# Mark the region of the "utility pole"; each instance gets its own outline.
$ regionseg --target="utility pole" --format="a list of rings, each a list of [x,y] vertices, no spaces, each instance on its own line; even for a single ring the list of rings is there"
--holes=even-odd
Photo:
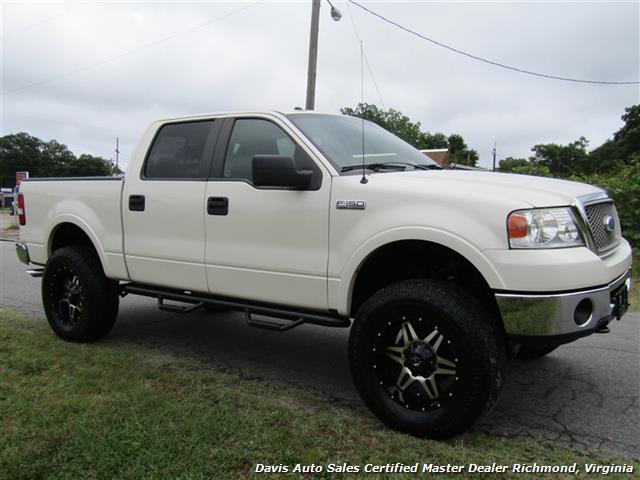
[[[306,100],[306,110],[314,110],[315,104],[315,95],[316,79],[317,65],[318,43],[319,21],[320,4],[321,0],[313,0],[312,5],[312,9],[310,33],[308,68]]]
[[[119,160],[119,137],[117,137],[116,140],[116,146],[115,150],[116,156],[116,161],[115,166],[116,164],[116,169],[118,168]]]
[[[493,155],[493,170],[495,173],[496,167],[496,151],[497,143],[494,142]]]
[[[306,110],[314,110],[315,106],[315,94],[317,66],[318,46],[319,16],[321,0],[312,0],[312,10],[310,32],[308,67],[307,87],[306,96]],[[343,17],[340,11],[332,4],[330,0],[327,0],[331,7],[330,13],[333,20],[337,22]]]

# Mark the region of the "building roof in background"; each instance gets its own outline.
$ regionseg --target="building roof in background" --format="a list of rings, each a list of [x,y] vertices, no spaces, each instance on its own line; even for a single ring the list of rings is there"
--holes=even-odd
[[[446,148],[442,149],[425,149],[420,151],[429,158],[437,163],[441,166],[445,168],[449,166],[449,150]]]

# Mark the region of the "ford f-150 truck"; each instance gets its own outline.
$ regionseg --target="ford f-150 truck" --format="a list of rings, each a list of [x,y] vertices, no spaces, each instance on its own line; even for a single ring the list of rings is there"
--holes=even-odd
[[[34,266],[29,273],[42,277],[42,302],[52,330],[63,339],[76,342],[94,341],[109,333],[117,317],[120,297],[128,293],[156,297],[160,308],[184,313],[199,307],[239,310],[251,326],[283,331],[305,323],[351,328],[348,349],[353,380],[365,403],[385,424],[402,431],[442,439],[464,432],[494,404],[504,380],[506,361],[511,357],[536,358],[582,336],[607,331],[610,322],[626,313],[632,252],[621,231],[615,205],[604,191],[589,185],[551,179],[488,172],[444,170],[408,144],[374,124],[352,117],[299,111],[290,113],[266,112],[213,114],[157,121],[148,128],[131,157],[125,178],[28,179],[22,183],[18,200],[21,241],[16,246],[19,259]]]

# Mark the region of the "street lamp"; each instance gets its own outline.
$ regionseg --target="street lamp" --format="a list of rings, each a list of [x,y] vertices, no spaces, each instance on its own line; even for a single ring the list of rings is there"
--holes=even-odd
[[[312,0],[312,9],[310,33],[308,68],[307,88],[306,97],[306,110],[314,110],[315,104],[315,91],[317,67],[318,38],[319,24],[319,15],[321,0]],[[327,0],[331,7],[331,16],[334,21],[339,21],[342,17],[341,12],[332,4],[330,0]]]

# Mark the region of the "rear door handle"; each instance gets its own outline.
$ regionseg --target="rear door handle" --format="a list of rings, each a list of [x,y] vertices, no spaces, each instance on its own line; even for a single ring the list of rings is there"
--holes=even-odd
[[[227,197],[209,197],[207,201],[207,213],[210,215],[228,215],[228,210],[229,202]]]
[[[129,210],[132,211],[144,211],[145,209],[145,196],[143,195],[130,195],[129,198]]]

